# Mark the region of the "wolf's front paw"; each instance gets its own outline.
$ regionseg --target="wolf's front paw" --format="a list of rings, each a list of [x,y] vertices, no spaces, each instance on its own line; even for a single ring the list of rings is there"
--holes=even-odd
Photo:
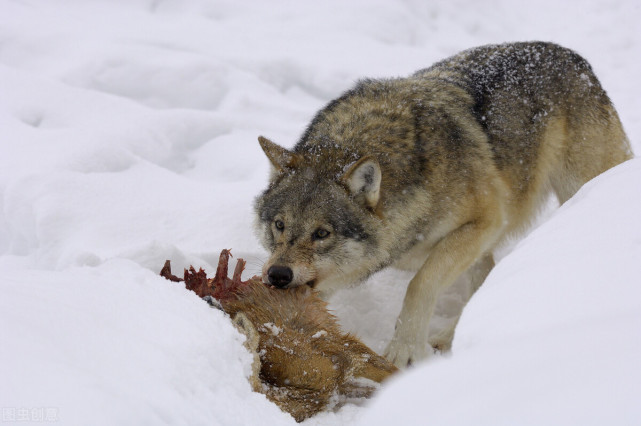
[[[389,344],[385,351],[384,356],[397,367],[401,369],[418,362],[428,357],[432,353],[431,346],[428,351],[428,346],[426,342],[421,343],[413,342],[408,342],[395,336]]]

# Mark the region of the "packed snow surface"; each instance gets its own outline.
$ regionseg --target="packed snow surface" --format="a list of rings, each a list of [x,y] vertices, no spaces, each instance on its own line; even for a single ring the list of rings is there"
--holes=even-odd
[[[293,419],[252,389],[247,381],[251,359],[229,319],[180,286],[157,276],[166,258],[177,272],[191,263],[213,273],[220,249],[227,248],[248,261],[247,277],[258,273],[267,256],[253,232],[252,201],[266,185],[269,165],[255,139],[260,134],[291,147],[315,112],[362,77],[404,76],[464,49],[483,44],[522,40],[549,40],[574,49],[588,59],[615,104],[636,153],[641,152],[641,9],[638,1],[541,2],[497,1],[354,1],[292,2],[177,0],[0,0],[0,402],[3,423],[58,422],[71,425],[208,424],[294,424]],[[641,160],[634,159],[594,179],[558,210],[551,210],[528,236],[504,251],[503,258],[462,314],[451,356],[436,356],[391,380],[371,402],[356,401],[305,421],[312,425],[366,424],[578,424],[641,424]],[[330,301],[343,326],[381,353],[391,337],[409,274],[389,269],[356,287],[341,291]],[[436,322],[447,320],[448,307],[460,299],[453,290]]]

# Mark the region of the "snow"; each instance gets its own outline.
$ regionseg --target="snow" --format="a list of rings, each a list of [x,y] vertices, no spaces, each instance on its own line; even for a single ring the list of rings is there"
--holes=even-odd
[[[573,48],[588,59],[615,104],[636,152],[641,152],[641,36],[637,29],[641,6],[633,1],[552,2],[468,1],[236,2],[196,0],[60,0],[56,2],[0,0],[0,337],[0,404],[3,422],[59,421],[63,424],[293,424],[294,420],[249,387],[250,357],[228,318],[182,288],[156,276],[167,258],[177,272],[190,264],[213,272],[220,249],[227,248],[248,261],[246,276],[258,273],[266,256],[253,232],[252,201],[266,186],[269,165],[255,140],[259,134],[291,147],[315,112],[362,77],[404,76],[464,49],[483,44],[517,40],[548,40]],[[634,424],[641,423],[641,338],[641,190],[641,160],[635,159],[596,178],[504,256],[462,314],[451,357],[434,357],[393,380],[368,404],[358,401],[305,421],[310,425],[367,424]],[[409,274],[387,269],[359,286],[339,292],[330,302],[344,326],[380,353],[389,341]],[[461,299],[454,288],[435,322],[443,322]]]

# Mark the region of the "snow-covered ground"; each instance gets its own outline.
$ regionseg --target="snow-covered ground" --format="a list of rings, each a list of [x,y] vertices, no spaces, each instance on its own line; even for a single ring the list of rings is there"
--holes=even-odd
[[[71,425],[206,424],[294,424],[293,420],[259,394],[252,393],[246,380],[250,359],[229,320],[183,288],[156,276],[165,259],[172,259],[175,271],[192,263],[212,272],[220,249],[227,248],[249,261],[247,275],[257,274],[266,255],[253,234],[251,202],[265,186],[269,166],[255,139],[262,134],[291,147],[315,111],[361,78],[405,75],[465,48],[488,43],[535,39],[553,41],[575,49],[589,60],[616,105],[636,153],[641,152],[641,7],[637,1],[352,1],[294,2],[171,0],[0,0],[0,405],[3,423],[58,422]],[[504,257],[463,313],[451,357],[436,357],[393,380],[368,404],[350,404],[306,421],[311,425],[364,424],[640,424],[641,412],[641,160],[632,160],[593,180]],[[388,269],[358,287],[340,292],[331,302],[345,328],[357,334],[375,350],[382,351],[391,335],[408,274]]]

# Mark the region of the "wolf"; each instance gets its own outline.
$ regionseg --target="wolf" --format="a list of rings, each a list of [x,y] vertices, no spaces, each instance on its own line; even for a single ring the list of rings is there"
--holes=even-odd
[[[572,50],[547,42],[520,42],[472,48],[404,78],[364,79],[317,113],[293,149],[286,149],[261,136],[258,140],[272,167],[268,188],[254,201],[259,238],[271,254],[262,271],[263,281],[279,288],[310,286],[326,298],[339,287],[361,281],[382,268],[393,266],[416,271],[408,286],[392,339],[384,355],[397,366],[404,367],[427,357],[434,347],[449,350],[456,325],[432,341],[428,341],[428,326],[440,293],[460,277],[477,289],[494,266],[493,251],[509,237],[523,233],[552,193],[562,205],[587,181],[633,156],[631,148],[616,111],[588,62]]]

